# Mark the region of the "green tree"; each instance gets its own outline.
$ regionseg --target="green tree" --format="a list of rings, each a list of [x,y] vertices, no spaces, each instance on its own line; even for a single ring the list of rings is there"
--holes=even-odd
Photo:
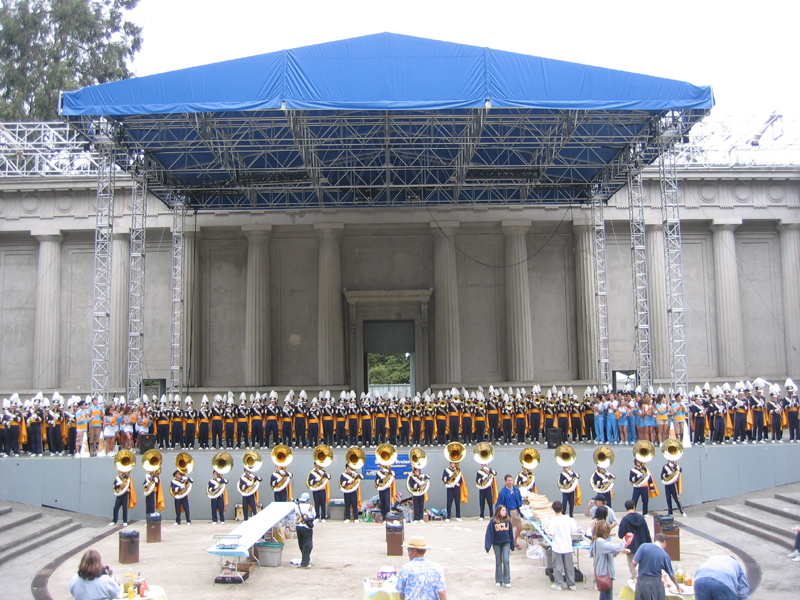
[[[141,28],[125,19],[125,13],[136,6],[140,0],[0,0],[0,121],[54,120],[58,118],[59,92],[132,77],[127,64],[141,47]]]
[[[399,384],[406,384],[410,383],[410,359],[403,354],[368,354],[369,376],[369,384],[374,385]]]

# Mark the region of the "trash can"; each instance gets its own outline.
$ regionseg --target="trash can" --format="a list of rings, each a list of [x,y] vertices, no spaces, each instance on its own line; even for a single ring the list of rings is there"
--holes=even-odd
[[[404,526],[402,521],[397,522],[391,521],[386,521],[386,528],[387,556],[403,556]]]
[[[162,514],[157,512],[146,515],[146,543],[157,543],[161,542],[161,526]]]
[[[124,530],[119,532],[119,564],[131,564],[139,562],[139,532],[132,530]]]
[[[327,508],[328,518],[333,521],[343,521],[345,513],[345,508],[343,504],[333,503],[329,503]],[[356,519],[359,517],[356,515]]]
[[[257,558],[261,567],[277,567],[281,566],[282,558],[283,543],[269,542],[260,542],[255,545]]]
[[[672,561],[680,561],[680,528],[675,522],[673,516],[669,515],[653,515],[654,521],[654,534],[663,533],[666,538],[666,545],[665,550]]]

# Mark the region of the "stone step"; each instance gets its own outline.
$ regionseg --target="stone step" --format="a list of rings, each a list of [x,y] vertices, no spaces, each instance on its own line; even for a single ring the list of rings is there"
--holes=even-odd
[[[784,493],[779,493],[774,496],[777,499],[794,504],[800,505],[800,492],[786,492]]]
[[[14,534],[13,529],[23,525],[42,518],[42,513],[38,512],[8,512],[0,516],[0,534],[2,534],[3,538]]]
[[[0,515],[4,515],[11,512],[12,510],[12,508],[8,506],[0,506]]]
[[[800,505],[786,502],[776,498],[762,498],[758,499],[745,499],[745,505],[780,516],[791,519],[796,523],[800,523]]]
[[[793,538],[791,539],[765,530],[760,526],[753,525],[737,517],[733,517],[720,512],[709,512],[706,516],[711,519],[724,524],[737,531],[749,534],[763,540],[765,539],[788,549],[793,549]],[[719,506],[716,510],[719,511]]]
[[[51,527],[46,531],[32,537],[28,537],[18,540],[18,543],[12,545],[3,551],[0,551],[0,565],[16,557],[31,551],[37,551],[45,545],[51,542],[82,528],[82,524],[74,522],[71,518],[66,519],[61,519],[61,523],[54,527]]]
[[[36,515],[37,519],[32,519],[5,532],[0,543],[0,554],[9,549],[41,536],[46,535],[50,532],[73,522],[73,517],[43,517],[41,513],[27,513],[30,515]]]
[[[784,536],[793,541],[795,536],[792,527],[797,523],[789,516],[782,516],[773,514],[753,507],[738,504],[727,506],[717,506],[715,510],[729,517],[740,520],[756,527],[760,527],[764,530],[776,535]]]

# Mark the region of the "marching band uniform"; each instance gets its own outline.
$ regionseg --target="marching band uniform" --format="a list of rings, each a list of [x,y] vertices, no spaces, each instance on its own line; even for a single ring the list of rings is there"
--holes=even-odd
[[[734,430],[733,443],[741,442],[742,443],[747,443],[747,426],[748,404],[740,390],[738,396],[733,400],[733,404],[735,412],[734,423]]]
[[[460,403],[458,400],[458,391],[452,394],[452,399],[448,405],[449,433],[450,442],[458,441],[460,434],[460,424],[461,416]]]
[[[224,434],[225,440],[225,446],[231,450],[233,447],[237,419],[237,409],[234,405],[233,398],[228,396],[223,413]]]
[[[680,513],[685,517],[687,516],[682,506],[679,495],[681,486],[682,469],[677,462],[669,461],[662,467],[661,476],[661,480],[665,487],[666,497],[669,515],[673,515],[673,498]]]
[[[253,472],[245,468],[243,475],[239,478],[238,488],[242,496],[242,500],[244,520],[247,521],[249,517],[249,513],[248,508],[255,515],[257,511],[256,506],[258,499],[258,490],[262,478],[257,475]]]
[[[32,456],[43,456],[42,426],[44,419],[44,413],[40,405],[40,401],[35,398],[33,406],[28,412],[26,419],[28,430],[28,435]]]
[[[436,413],[436,409],[431,400],[428,398],[424,410],[424,422],[425,444],[429,446],[433,446]]]
[[[764,416],[765,400],[761,394],[760,389],[756,388],[756,394],[750,398],[750,407],[751,409],[753,422],[751,430],[751,441],[766,442],[766,436]]]
[[[794,383],[791,379],[787,379],[785,384],[786,392],[786,397],[782,400],[782,405],[787,416],[788,427],[789,431],[789,442],[800,442],[800,420],[798,413],[800,406],[796,392],[796,387]]]
[[[180,401],[176,398],[173,403],[173,408],[170,415],[171,419],[171,448],[182,448],[184,443],[183,434],[183,411],[180,407]]]
[[[151,514],[155,512],[160,512],[164,510],[164,502],[161,489],[160,474],[160,469],[153,472],[145,471],[144,489],[146,514]]]
[[[603,468],[598,467],[593,473],[591,477],[591,486],[593,490],[604,489],[610,484],[608,491],[602,492],[597,492],[597,495],[601,495],[605,497],[605,504],[611,509],[612,493],[610,489],[614,487],[615,475]]]
[[[527,402],[523,399],[519,399],[515,404],[515,426],[517,438],[517,443],[522,444],[525,442],[526,431],[527,427]]]
[[[484,519],[484,504],[488,505],[490,518],[492,515],[495,500],[497,496],[496,483],[496,478],[497,472],[485,464],[482,464],[476,474],[476,484],[479,491],[480,521]]]
[[[558,486],[562,494],[562,503],[564,507],[564,514],[569,514],[570,517],[573,517],[574,509],[576,502],[576,492],[579,487],[579,475],[569,467],[565,466],[559,475]],[[576,505],[580,505],[579,499]]]
[[[349,442],[351,446],[358,445],[360,410],[355,404],[355,403],[351,401],[347,410],[347,424],[349,436]]]
[[[113,490],[115,497],[115,503],[113,511],[113,521],[109,525],[113,526],[117,525],[119,510],[122,507],[123,519],[123,526],[127,526],[128,508],[133,508],[136,504],[135,494],[132,495],[133,490],[131,486],[131,478],[129,473],[119,472],[113,483]]]
[[[194,409],[191,397],[187,396],[186,401],[186,409],[184,413],[184,436],[182,448],[189,448],[194,449],[197,426],[198,413]]]
[[[406,398],[403,402],[399,412],[400,418],[400,426],[399,445],[403,446],[408,446],[410,442],[411,411],[411,406]]]
[[[251,441],[254,448],[264,448],[264,417],[262,409],[262,401],[260,395],[257,394],[254,402],[250,409],[251,428],[252,430]]]
[[[463,442],[466,444],[472,444],[473,438],[472,440],[475,418],[474,420],[475,406],[475,397],[470,397],[470,406],[465,405],[462,410],[461,429],[463,436]]]
[[[487,410],[489,433],[489,442],[493,444],[499,442],[500,407],[498,396],[496,396],[490,388],[490,398],[487,404]]]
[[[438,445],[443,445],[447,443],[448,408],[443,400],[436,400],[435,407],[435,421],[437,432],[437,441]]]
[[[424,514],[424,506],[427,488],[430,480],[430,476],[421,472],[418,468],[414,468],[408,478],[412,497],[413,509],[413,521],[422,521]]]
[[[778,442],[783,443],[782,436],[782,423],[783,413],[780,401],[780,391],[776,385],[770,395],[771,399],[766,403],[765,409],[770,419],[771,431],[771,439],[772,443]]]
[[[375,486],[379,493],[381,514],[384,518],[391,508],[394,499],[395,475],[394,471],[386,465],[380,465],[378,470],[375,475]]]
[[[360,411],[361,441],[362,446],[366,447],[372,445],[372,426],[373,412],[368,397],[362,401],[362,405]]]
[[[523,467],[521,471],[517,475],[514,482],[514,485],[521,490],[526,490],[530,493],[536,493],[535,480],[535,476],[534,471]]]
[[[207,396],[203,396],[201,403],[201,408],[199,412],[198,435],[200,449],[208,449],[209,441],[210,424],[212,417],[212,412],[209,408],[209,402]]]
[[[388,431],[388,437],[389,443],[396,446],[397,445],[397,441],[399,426],[399,411],[394,399],[395,398],[391,398],[387,407]]]
[[[225,513],[227,506],[227,487],[228,481],[218,472],[214,471],[211,478],[208,483],[207,488],[207,495],[211,502],[211,508],[212,522],[225,524]]]
[[[692,417],[692,422],[694,434],[694,438],[693,443],[697,445],[700,444],[705,444],[705,434],[706,408],[701,403],[700,399],[696,397],[696,402],[688,407]]]
[[[555,402],[552,398],[550,389],[547,393],[547,401],[543,404],[544,422],[544,432],[546,437],[547,430],[554,427],[556,410],[555,406]]]
[[[590,395],[587,395],[584,399],[582,406],[584,424],[585,438],[588,441],[594,441],[595,439],[596,430],[594,422],[595,418],[595,415]],[[634,428],[629,426],[629,439],[631,435],[630,431]]]
[[[345,521],[351,520],[351,513],[353,522],[358,521],[360,503],[360,483],[364,476],[349,465],[347,465],[346,471],[340,475],[339,486],[344,492],[344,497],[345,513],[344,517]]]
[[[292,433],[294,417],[294,409],[291,402],[291,393],[284,399],[284,404],[281,410],[281,442],[287,446],[292,447]]]
[[[569,401],[563,398],[558,401],[557,410],[558,427],[561,431],[563,441],[569,440],[570,418],[570,408]]]
[[[274,492],[274,502],[288,502],[291,496],[291,478],[293,477],[292,473],[285,469],[284,467],[276,466],[275,470],[272,474],[270,480],[270,485]]]
[[[572,441],[575,442],[579,442],[583,440],[582,404],[578,401],[577,396],[573,396],[572,400],[570,403],[570,417]]]
[[[237,424],[236,429],[236,434],[237,438],[236,445],[236,449],[249,448],[249,421],[250,413],[249,409],[246,405],[246,397],[244,393],[241,393],[240,398],[239,405],[236,410],[236,420]]]
[[[169,439],[170,415],[166,405],[166,399],[162,396],[160,403],[160,407],[156,414],[157,439],[160,449],[165,450],[169,445]]]
[[[176,525],[180,525],[181,521],[181,510],[185,511],[187,524],[191,525],[190,509],[188,496],[192,488],[193,480],[189,477],[176,470],[173,474],[173,479],[171,480],[170,489],[174,499],[175,510],[176,514]]]
[[[636,460],[634,466],[630,471],[629,476],[629,480],[633,487],[632,501],[638,506],[638,499],[642,498],[642,515],[646,516],[648,512],[648,508],[650,487],[652,477],[646,465]]]
[[[336,448],[342,447],[346,444],[347,436],[347,425],[348,409],[345,405],[344,400],[340,398],[339,405],[334,409],[336,431],[335,435],[336,439]]]
[[[308,439],[308,443],[311,448],[316,447],[319,441],[321,414],[321,410],[318,405],[318,401],[315,397],[311,403],[308,413],[308,423],[307,427]]]
[[[295,439],[297,447],[302,448],[306,447],[307,443],[306,437],[307,417],[307,408],[305,402],[306,398],[306,394],[304,390],[301,390],[300,395],[300,400],[296,406],[294,417],[294,423]]]
[[[504,395],[501,411],[503,438],[504,445],[508,445],[512,443],[513,424],[514,416],[514,409],[513,404],[509,399],[508,395]]]
[[[63,433],[62,424],[64,424],[64,416],[60,404],[60,400],[54,398],[54,409],[48,412],[46,416],[48,425],[48,442],[51,455],[63,455]],[[2,443],[0,443],[0,448],[2,448]]]
[[[411,415],[411,443],[414,445],[419,445],[421,440],[422,424],[424,409],[419,398],[418,397],[414,399],[414,404]]]
[[[483,393],[479,391],[477,395],[476,403],[474,409],[474,418],[476,437],[476,442],[481,443],[485,441],[486,437],[486,433],[487,407]]]
[[[321,522],[325,522],[327,517],[326,509],[329,496],[329,485],[330,475],[321,467],[315,464],[314,468],[310,472],[307,478],[307,486],[312,489],[316,514]]]
[[[269,448],[271,443],[276,446],[279,442],[279,428],[280,410],[277,404],[277,393],[273,391],[270,394],[270,402],[265,411],[265,416],[266,420],[265,425],[265,439],[267,448]]]
[[[224,410],[221,404],[222,399],[219,395],[215,397],[213,405],[211,409],[211,447],[214,449],[222,448],[223,444],[222,440],[223,436],[223,430]]]
[[[460,507],[461,503],[461,491],[463,479],[463,475],[457,463],[451,461],[450,465],[443,470],[442,479],[445,485],[447,497],[447,521],[449,521],[452,515],[452,504],[455,503],[455,516],[458,521],[462,520]]]
[[[330,399],[326,398],[323,406],[321,410],[321,419],[323,439],[323,443],[330,447],[334,446],[335,413],[335,409],[331,404]]]
[[[385,443],[386,439],[386,405],[382,398],[378,398],[375,408],[375,413],[374,417],[375,421],[375,443],[378,444]]]

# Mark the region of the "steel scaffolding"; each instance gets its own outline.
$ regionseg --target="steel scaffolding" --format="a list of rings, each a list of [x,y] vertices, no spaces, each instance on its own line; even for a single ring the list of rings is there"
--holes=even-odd
[[[688,368],[686,358],[686,346],[685,313],[682,286],[682,251],[675,144],[683,136],[684,128],[680,113],[671,112],[662,121],[660,141],[661,149],[659,157],[659,174],[661,193],[662,218],[665,241],[665,255],[669,352],[670,360],[670,385],[673,391],[679,391],[685,396],[688,384]]]
[[[172,268],[171,272],[172,296],[171,325],[171,337],[170,392],[180,394],[183,386],[183,333],[185,309],[184,304],[184,268],[185,264],[184,241],[186,206],[184,199],[180,198],[173,198],[172,206],[173,218],[172,245]]]
[[[116,148],[113,141],[115,136],[115,126],[102,120],[98,126],[104,141],[97,146],[98,157],[94,265],[92,350],[91,359],[91,393],[107,400],[109,391],[109,367],[112,255],[112,241],[114,206]]]
[[[602,194],[594,194],[591,198],[591,214],[593,230],[593,243],[595,290],[595,317],[597,334],[598,354],[598,382],[602,384],[611,383],[609,338],[608,333],[607,283],[606,274],[606,260],[605,251],[606,241],[604,216],[603,211],[605,199]]]
[[[145,170],[133,168],[131,171],[132,179],[129,278],[128,342],[127,347],[127,396],[129,400],[140,397],[143,372],[144,330],[145,271],[146,214],[147,182]]]
[[[640,383],[644,389],[652,385],[651,337],[649,311],[647,263],[646,234],[644,215],[644,203],[641,171],[635,163],[629,172],[628,181],[629,218],[631,241],[633,290],[634,304],[634,318],[636,341],[636,353],[637,371]]]

